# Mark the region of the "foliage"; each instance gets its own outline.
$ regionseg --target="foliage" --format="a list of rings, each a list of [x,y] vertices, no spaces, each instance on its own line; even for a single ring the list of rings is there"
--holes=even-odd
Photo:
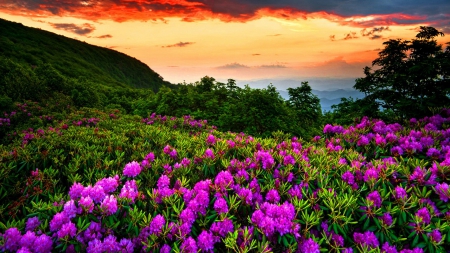
[[[443,50],[441,45],[438,45],[434,38],[445,35],[432,27],[422,27],[414,40],[391,39],[383,43],[386,47],[379,52],[379,57],[373,61],[374,71],[369,66],[364,69],[365,77],[357,79],[354,88],[366,94],[368,100],[374,101],[385,110],[391,111],[404,119],[412,117],[422,117],[427,115],[431,115],[430,107],[435,108],[441,108],[450,105],[450,84],[449,86],[450,53],[449,49]]]
[[[310,142],[276,133],[274,138],[261,138],[229,132],[220,132],[202,120],[187,116],[176,118],[152,114],[145,118],[121,113],[117,110],[105,112],[96,109],[68,110],[66,105],[47,107],[29,102],[18,106],[15,113],[7,113],[11,124],[30,122],[29,127],[8,137],[9,143],[0,147],[0,211],[1,251],[13,252],[22,247],[42,247],[34,240],[47,238],[52,251],[74,250],[78,252],[112,249],[138,251],[143,250],[160,252],[169,247],[176,252],[216,251],[243,252],[318,251],[340,252],[351,249],[358,252],[385,251],[389,247],[402,252],[414,248],[418,252],[441,252],[450,246],[449,202],[450,194],[447,183],[450,176],[450,159],[448,155],[450,111],[446,110],[439,115],[412,121],[409,125],[387,124],[380,120],[365,118],[348,128],[337,125],[326,125],[321,136],[317,136]]]

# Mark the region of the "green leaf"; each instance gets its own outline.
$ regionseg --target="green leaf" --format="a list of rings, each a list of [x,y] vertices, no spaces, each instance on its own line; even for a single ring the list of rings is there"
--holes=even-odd
[[[416,247],[416,246],[418,242],[419,237],[417,234],[414,238],[414,239],[412,243],[412,247]]]
[[[367,219],[366,220],[363,226],[363,230],[367,230],[370,223],[370,219],[369,218]]]
[[[284,236],[282,237],[283,245],[286,247],[288,247],[289,244],[286,237]]]

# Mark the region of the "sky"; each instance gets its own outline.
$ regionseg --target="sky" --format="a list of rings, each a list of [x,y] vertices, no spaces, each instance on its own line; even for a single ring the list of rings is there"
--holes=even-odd
[[[0,0],[0,18],[21,23],[27,26],[39,28],[95,45],[111,48],[136,58],[145,63],[169,82],[176,83],[199,81],[203,76],[211,76],[220,81],[225,81],[230,78],[243,82],[267,81],[277,85],[277,80],[291,80],[294,84],[303,81],[329,83],[329,87],[342,86],[342,80],[348,80],[350,87],[353,80],[363,76],[363,68],[370,65],[388,39],[414,39],[420,26],[432,26],[449,35],[438,39],[440,45],[450,41],[450,0],[255,0],[46,0]]]

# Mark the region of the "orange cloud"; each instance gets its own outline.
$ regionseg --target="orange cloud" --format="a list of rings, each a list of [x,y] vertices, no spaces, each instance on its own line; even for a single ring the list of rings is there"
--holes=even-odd
[[[407,6],[392,4],[384,7],[383,3],[360,4],[354,3],[350,6],[346,3],[338,4],[333,0],[326,0],[315,3],[300,1],[296,2],[285,0],[269,0],[265,1],[253,0],[153,0],[73,0],[3,0],[0,4],[0,12],[16,15],[35,17],[57,16],[74,17],[95,21],[102,20],[112,20],[119,22],[133,20],[165,22],[165,19],[175,17],[187,22],[191,22],[209,19],[218,19],[225,22],[245,22],[269,16],[277,18],[290,20],[323,18],[344,25],[363,27],[386,26],[400,24],[428,23],[439,24],[448,24],[448,14],[443,10],[450,5],[446,0],[439,0],[443,3],[422,3],[417,0],[413,0],[407,3]],[[437,5],[444,13],[426,11]],[[420,5],[429,7],[421,11]],[[387,7],[392,8],[392,12],[388,12]]]
[[[194,44],[196,42],[181,42],[173,44],[170,45],[162,46],[163,48],[178,47],[186,47],[186,46]]]
[[[82,24],[83,25],[78,25],[71,23],[50,23],[51,26],[56,29],[63,30],[74,33],[80,35],[84,36],[90,33],[92,33],[95,29],[96,28],[92,25],[88,23]]]

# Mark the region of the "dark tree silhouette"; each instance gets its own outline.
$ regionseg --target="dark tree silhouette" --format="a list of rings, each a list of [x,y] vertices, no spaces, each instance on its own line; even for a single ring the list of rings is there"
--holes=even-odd
[[[450,105],[450,98],[449,58],[450,50],[442,50],[442,45],[438,45],[434,38],[445,35],[432,27],[420,27],[420,31],[412,41],[397,39],[384,42],[385,48],[379,52],[379,57],[372,62],[372,64],[375,70],[369,67],[364,68],[365,77],[357,79],[354,88],[366,94],[368,100],[374,101],[385,110],[392,112],[402,118],[413,117],[419,117],[427,115],[431,113],[430,109],[448,106]]]

